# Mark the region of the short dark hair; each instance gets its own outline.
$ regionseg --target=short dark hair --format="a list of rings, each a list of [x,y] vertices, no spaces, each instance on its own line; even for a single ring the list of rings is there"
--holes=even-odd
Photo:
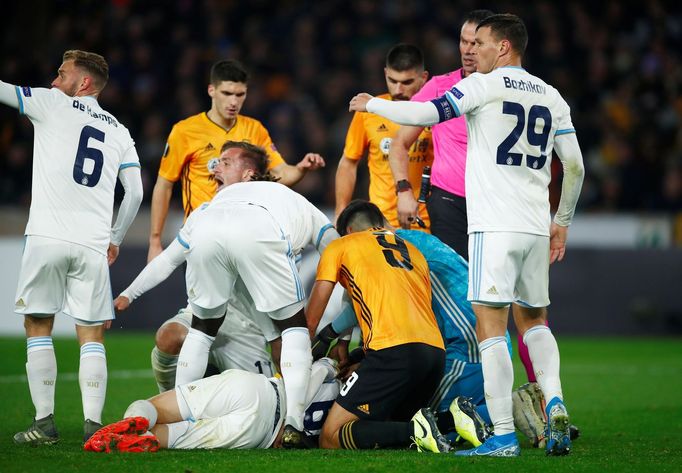
[[[399,72],[407,71],[415,69],[420,71],[424,69],[424,57],[420,48],[411,44],[400,43],[390,49],[386,57],[386,67]]]
[[[507,39],[511,44],[513,49],[522,57],[525,52],[528,41],[528,34],[524,22],[515,14],[497,14],[487,17],[479,23],[477,30],[483,27],[489,27],[493,36],[498,40]]]
[[[242,64],[234,60],[223,60],[216,63],[211,67],[210,78],[210,83],[215,86],[219,85],[222,81],[237,82],[247,84],[249,78],[248,74]]]
[[[73,60],[75,66],[85,71],[92,76],[95,88],[98,90],[102,90],[105,86],[109,77],[109,67],[103,56],[95,53],[79,50],[66,50],[63,55],[63,62]]]
[[[476,25],[480,24],[483,20],[490,16],[494,15],[493,11],[485,9],[476,9],[478,10],[473,10],[469,12],[465,15],[463,19],[462,24],[463,25],[467,23],[472,23]]]
[[[372,227],[383,227],[385,224],[385,217],[376,205],[366,200],[357,199],[350,202],[346,208],[341,213],[337,219],[337,231],[341,236],[345,236],[347,233],[347,227],[360,218],[364,218]]]
[[[229,140],[224,143],[221,148],[221,155],[226,151],[233,148],[241,149],[240,158],[245,161],[250,168],[254,170],[254,174],[251,178],[252,181],[276,181],[280,179],[272,175],[268,168],[270,161],[266,151],[261,147],[257,146],[245,141],[235,141]]]

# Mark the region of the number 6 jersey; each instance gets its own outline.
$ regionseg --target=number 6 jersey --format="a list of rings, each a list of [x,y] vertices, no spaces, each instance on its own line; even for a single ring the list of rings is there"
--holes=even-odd
[[[32,198],[29,218],[25,234],[43,236],[67,241],[89,247],[105,255],[110,241],[115,187],[119,170],[132,166],[139,166],[139,159],[129,132],[117,119],[101,108],[94,97],[69,97],[57,89],[16,87],[20,113],[27,115],[35,127],[33,167]]]
[[[488,74],[475,73],[461,81],[443,96],[432,101],[438,110],[440,122],[466,113],[468,137],[466,181],[468,225],[468,233],[486,231],[505,231],[529,233],[548,236],[550,224],[548,185],[551,179],[550,166],[555,137],[575,131],[570,118],[570,108],[556,89],[518,66],[499,67]]]

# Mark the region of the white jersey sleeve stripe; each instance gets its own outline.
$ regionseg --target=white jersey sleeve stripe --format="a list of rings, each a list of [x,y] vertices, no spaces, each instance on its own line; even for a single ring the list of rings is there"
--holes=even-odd
[[[141,167],[140,163],[124,163],[119,166],[119,171],[127,168],[134,167],[141,168]]]
[[[188,243],[179,235],[176,237],[178,241],[181,245],[187,249],[191,248],[190,247]]]
[[[315,248],[319,250],[319,247],[323,237],[326,232],[331,229],[335,227],[330,223],[325,225],[320,229],[320,230],[316,239]]]
[[[571,128],[572,129],[564,129],[558,130],[555,132],[555,136],[557,136],[576,132],[575,129]]]
[[[19,112],[21,115],[25,115],[24,109],[24,105],[21,93],[19,86],[15,86],[15,91],[17,96],[19,108]]]

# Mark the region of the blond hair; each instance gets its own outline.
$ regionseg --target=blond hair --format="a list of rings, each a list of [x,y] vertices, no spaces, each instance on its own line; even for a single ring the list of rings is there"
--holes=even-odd
[[[73,60],[75,66],[83,70],[92,76],[94,87],[99,91],[100,91],[104,88],[108,80],[109,74],[109,67],[103,56],[95,53],[78,50],[68,50],[63,55],[63,62]]]

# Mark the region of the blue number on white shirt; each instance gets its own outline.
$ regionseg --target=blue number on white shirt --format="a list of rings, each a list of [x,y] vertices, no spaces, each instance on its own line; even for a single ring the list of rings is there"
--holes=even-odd
[[[540,147],[540,156],[526,155],[526,165],[533,169],[542,169],[547,160],[546,150],[549,139],[552,119],[550,110],[547,107],[539,105],[533,105],[530,109],[528,115],[528,125],[526,132],[528,143],[531,145]],[[504,101],[502,110],[504,114],[513,115],[517,117],[517,123],[505,140],[497,147],[497,165],[521,166],[523,155],[520,153],[512,153],[511,149],[521,137],[522,132],[526,126],[526,115],[524,107],[518,103]],[[541,132],[537,133],[535,129],[538,119],[543,119],[543,127]]]
[[[94,148],[88,147],[89,139],[94,139],[103,143],[105,138],[105,133],[91,126],[85,126],[82,130],[73,170],[73,177],[76,183],[89,187],[93,187],[99,182],[101,175],[104,162],[104,157],[101,150]],[[92,160],[94,164],[91,172],[87,173],[83,170],[86,158]]]

